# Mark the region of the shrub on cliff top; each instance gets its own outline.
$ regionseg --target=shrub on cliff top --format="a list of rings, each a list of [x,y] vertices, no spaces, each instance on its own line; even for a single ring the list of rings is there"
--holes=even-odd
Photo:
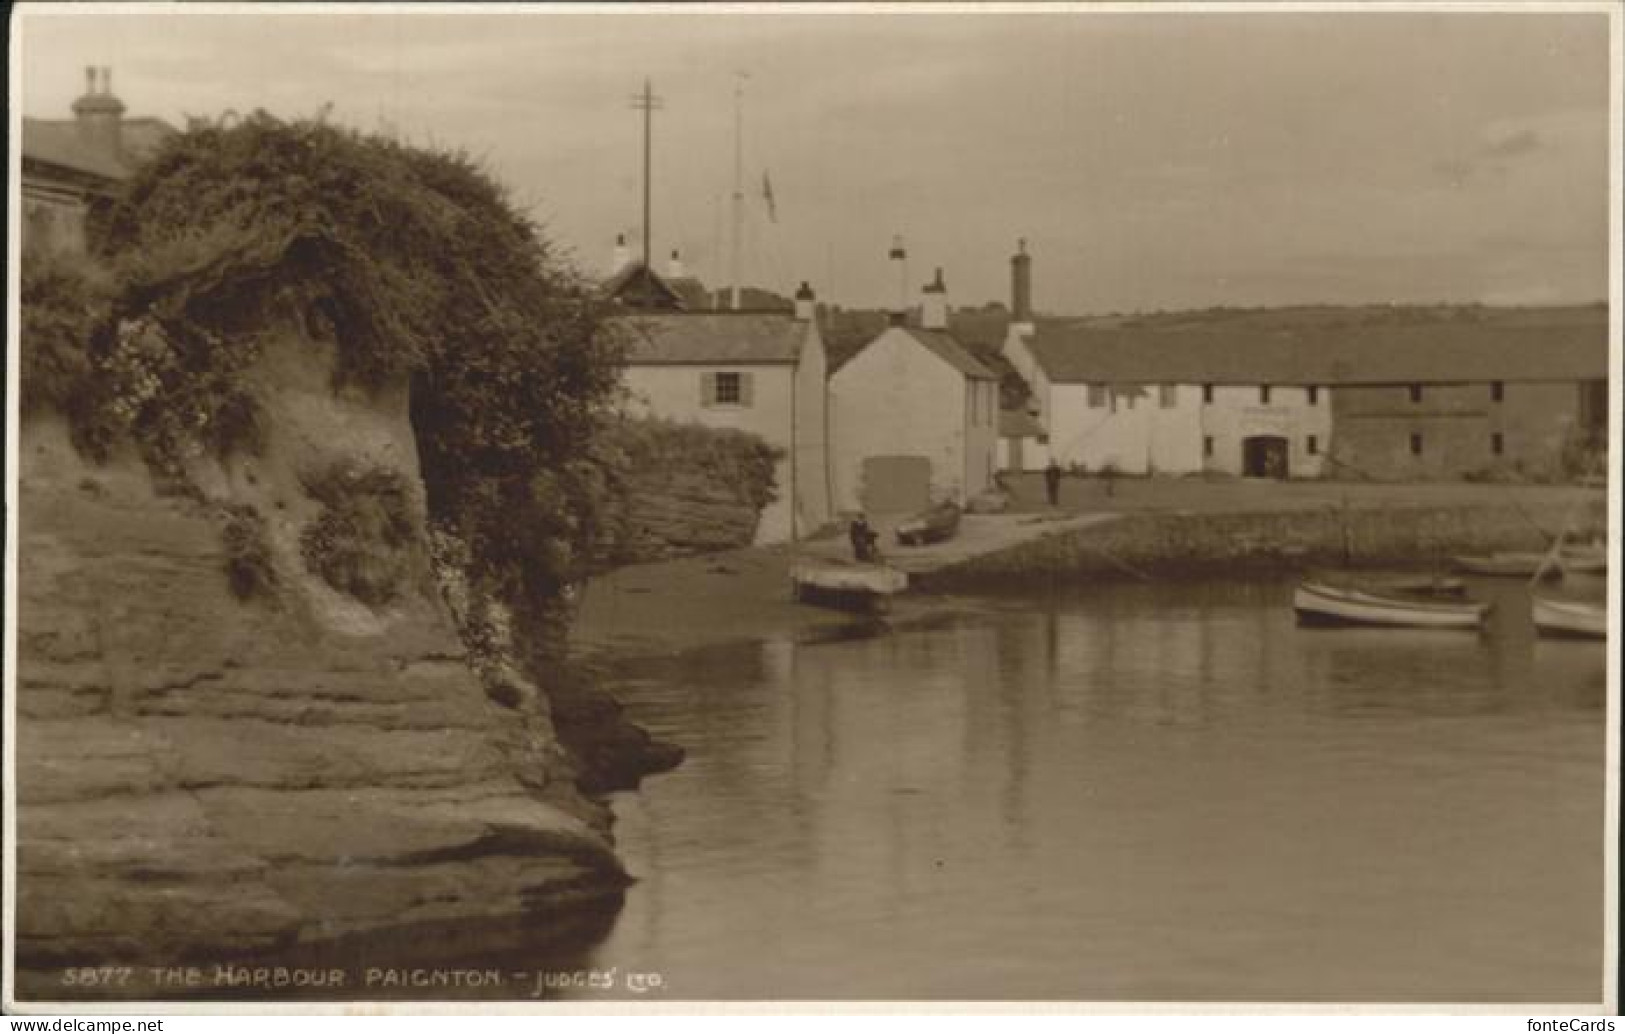
[[[143,336],[142,361],[124,363],[151,377],[130,426],[164,452],[174,452],[182,435],[159,418],[183,415],[179,430],[219,446],[222,414],[252,425],[251,387],[244,379],[262,338],[295,318],[337,347],[339,380],[366,385],[403,373],[412,377],[412,412],[433,520],[469,543],[471,574],[502,599],[543,603],[579,574],[605,497],[590,445],[618,383],[618,347],[601,324],[599,306],[496,184],[463,155],[426,150],[316,122],[285,123],[261,112],[229,127],[203,125],[175,138],[134,178],[97,230],[95,248],[119,275],[113,318],[134,331],[108,335],[92,361],[110,375],[119,369],[119,339]]]

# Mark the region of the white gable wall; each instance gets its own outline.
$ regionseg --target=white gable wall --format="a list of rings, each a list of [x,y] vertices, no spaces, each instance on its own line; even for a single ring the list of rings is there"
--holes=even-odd
[[[861,495],[864,458],[875,456],[923,456],[931,462],[932,497],[965,499],[967,411],[966,377],[900,328],[892,327],[868,344],[830,378],[831,466],[834,489],[833,504],[838,511],[854,512],[862,508]]]

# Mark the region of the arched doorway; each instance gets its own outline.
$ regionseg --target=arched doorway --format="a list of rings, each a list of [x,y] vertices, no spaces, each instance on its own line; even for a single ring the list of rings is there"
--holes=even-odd
[[[1243,475],[1249,477],[1286,479],[1289,475],[1289,452],[1287,439],[1281,436],[1262,435],[1243,438]]]

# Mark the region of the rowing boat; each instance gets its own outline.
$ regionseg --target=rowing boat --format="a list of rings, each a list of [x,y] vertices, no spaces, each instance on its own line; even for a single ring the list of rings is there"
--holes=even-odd
[[[1535,594],[1532,598],[1532,619],[1538,635],[1551,637],[1605,638],[1607,631],[1606,605],[1601,602],[1556,599]]]
[[[1294,591],[1294,609],[1300,623],[1310,625],[1401,627],[1413,628],[1474,629],[1481,626],[1490,608],[1487,603],[1427,601],[1361,589],[1334,586],[1305,580]]]

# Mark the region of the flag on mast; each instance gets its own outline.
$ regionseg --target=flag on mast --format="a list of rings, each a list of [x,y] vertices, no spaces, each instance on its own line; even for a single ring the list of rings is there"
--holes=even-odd
[[[776,205],[770,178],[768,173],[764,171],[762,187],[762,194],[767,210],[770,221],[776,223]]]

